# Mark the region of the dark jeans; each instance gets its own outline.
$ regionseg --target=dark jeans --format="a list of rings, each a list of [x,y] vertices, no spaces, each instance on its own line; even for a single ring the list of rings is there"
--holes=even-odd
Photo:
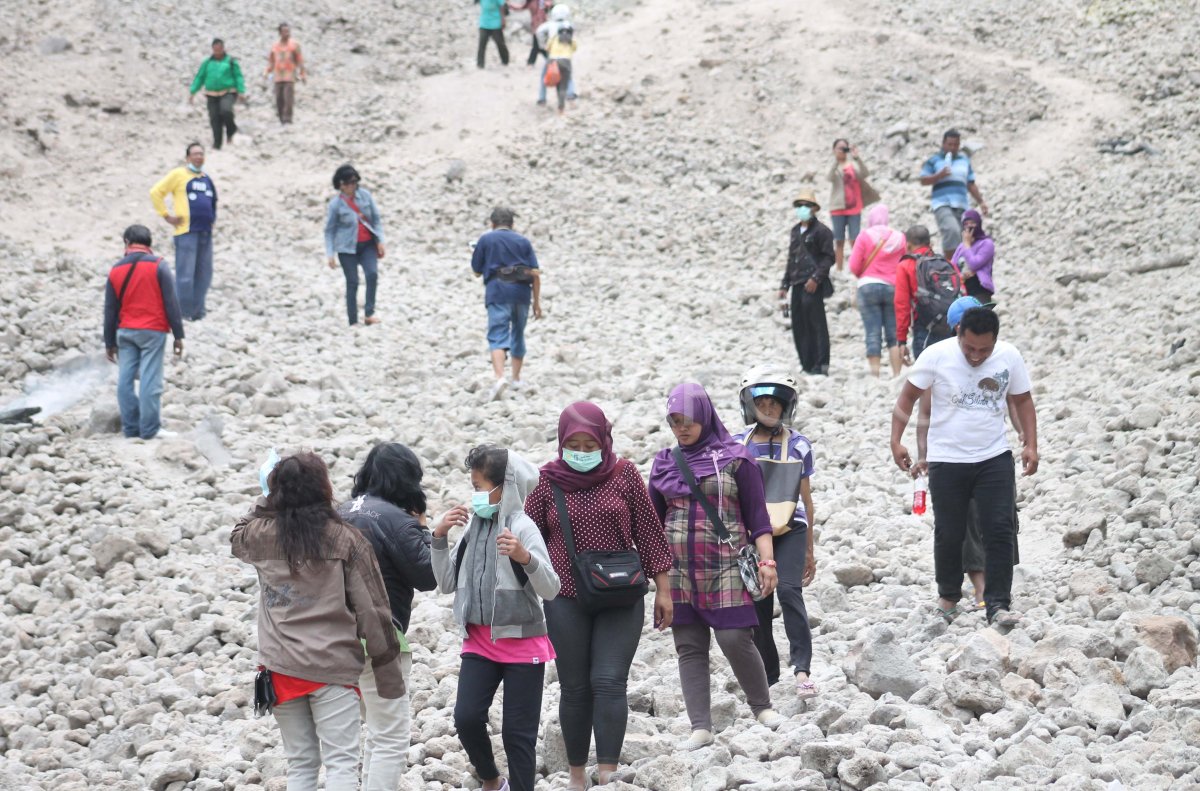
[[[509,771],[508,781],[513,791],[533,791],[536,771],[536,743],[539,726],[545,671],[545,664],[504,664],[493,662],[477,655],[467,654],[462,657],[454,716],[455,726],[461,743],[481,779],[492,780],[501,776],[495,762],[488,730],[488,711],[499,685],[504,684],[502,724],[502,739]]]
[[[1015,478],[1012,451],[1006,451],[991,459],[975,463],[930,462],[929,467],[929,490],[933,503],[935,526],[934,548],[936,577],[939,596],[956,603],[961,596],[963,573],[962,555],[971,501],[975,501],[979,527],[984,547],[986,584],[984,598],[989,616],[1010,606],[1014,544],[1014,502]]]
[[[353,325],[357,323],[357,306],[358,266],[362,267],[366,282],[366,289],[364,307],[364,316],[369,317],[374,316],[378,275],[377,270],[378,265],[376,242],[372,240],[367,242],[358,242],[355,254],[339,253],[338,257],[344,272],[346,283],[346,305],[349,324]]]
[[[546,55],[545,51],[540,48],[538,44],[536,32],[534,32],[532,46],[527,61],[527,65],[534,65],[540,55]]]
[[[496,44],[501,60],[502,64],[507,65],[509,61],[509,54],[504,37],[502,29],[491,30],[479,28],[479,40],[477,54],[477,65],[481,70],[485,65],[485,55],[487,43],[489,39],[493,40]]]
[[[773,613],[775,596],[779,596],[782,614],[789,645],[789,660],[794,672],[810,672],[812,652],[812,637],[803,596],[802,582],[807,555],[807,528],[795,530],[773,539],[774,555],[777,565],[778,581],[777,592],[755,604],[760,626],[755,631],[755,643],[763,660],[769,684],[773,685],[779,680],[780,672],[779,658],[772,632]]]
[[[936,330],[932,333],[923,325],[914,324],[912,334],[912,354],[914,361],[929,346],[953,336],[954,334]]]
[[[282,124],[290,124],[293,119],[295,88],[294,82],[276,82],[274,86],[277,114],[279,119]]]
[[[572,64],[570,59],[564,58],[559,58],[555,60],[557,61],[560,73],[560,81],[556,86],[557,106],[560,111],[564,109],[568,95],[572,72]]]
[[[234,109],[238,94],[228,93],[221,96],[207,96],[207,106],[210,123],[212,129],[215,149],[221,149],[223,142],[223,132],[230,142],[238,128],[235,122]]]
[[[968,296],[974,297],[982,303],[987,304],[993,296],[993,292],[989,291],[981,285],[977,276],[965,279],[964,283],[966,290]]]
[[[593,729],[595,733],[597,763],[618,764],[628,719],[627,685],[628,673],[638,645],[644,620],[643,602],[588,614],[575,598],[561,596],[544,603],[549,634],[557,655],[556,663],[561,689],[559,716],[569,764],[577,767],[586,765]]]
[[[791,315],[793,339],[803,370],[811,374],[828,374],[830,358],[830,341],[825,309],[824,298],[819,287],[816,292],[811,294],[806,291],[802,282],[791,288]]]

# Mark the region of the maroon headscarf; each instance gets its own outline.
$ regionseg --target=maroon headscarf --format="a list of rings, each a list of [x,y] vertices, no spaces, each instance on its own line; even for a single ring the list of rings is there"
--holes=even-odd
[[[672,414],[682,414],[702,426],[702,432],[697,442],[689,446],[680,446],[697,482],[702,478],[715,474],[738,458],[754,461],[753,455],[745,446],[733,439],[717,415],[710,397],[701,385],[694,383],[683,383],[673,389],[668,398],[666,412],[668,417]],[[650,476],[650,484],[666,497],[681,497],[690,494],[690,489],[675,463],[671,448],[665,448],[655,455]]]
[[[618,460],[612,452],[612,427],[600,407],[592,403],[580,401],[569,406],[561,413],[558,428],[558,450],[556,458],[541,467],[541,478],[555,484],[565,492],[573,492],[601,484],[608,480],[616,470]],[[570,436],[577,433],[587,434],[600,444],[601,464],[590,472],[579,472],[563,462],[562,453],[565,443]]]

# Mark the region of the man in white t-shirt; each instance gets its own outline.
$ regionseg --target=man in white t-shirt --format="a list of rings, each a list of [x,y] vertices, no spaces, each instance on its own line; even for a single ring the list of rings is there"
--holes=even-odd
[[[917,361],[898,399],[892,421],[891,450],[895,463],[907,472],[914,464],[901,440],[915,404],[926,391],[931,391],[932,402],[928,436],[928,473],[935,520],[935,568],[939,597],[939,610],[948,620],[957,615],[962,583],[962,550],[971,499],[975,500],[986,556],[986,587],[984,596],[989,621],[1011,626],[1018,619],[1010,610],[1013,552],[1013,506],[1015,483],[1012,453],[1006,433],[1005,416],[1009,403],[1019,419],[1025,443],[1021,454],[1024,475],[1034,475],[1038,466],[1036,415],[1029,376],[1018,349],[998,339],[999,317],[986,308],[973,308],[962,314],[956,337],[930,345]]]

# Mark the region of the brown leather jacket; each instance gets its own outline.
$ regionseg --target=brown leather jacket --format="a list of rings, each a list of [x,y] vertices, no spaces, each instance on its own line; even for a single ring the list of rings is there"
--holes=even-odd
[[[356,686],[364,666],[363,638],[382,698],[400,698],[406,692],[399,661],[400,647],[392,621],[388,598],[372,547],[357,530],[339,522],[329,522],[324,557],[306,564],[294,575],[278,545],[275,521],[254,517],[253,511],[240,520],[231,534],[233,556],[256,567],[260,586],[258,625],[259,662],[270,670],[311,681]]]

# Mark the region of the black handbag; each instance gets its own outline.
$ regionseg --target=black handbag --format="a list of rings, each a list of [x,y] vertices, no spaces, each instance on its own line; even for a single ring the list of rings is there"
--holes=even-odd
[[[577,600],[587,612],[594,613],[605,609],[628,606],[641,600],[649,590],[648,581],[639,556],[635,550],[609,551],[589,551],[577,553],[572,529],[564,495],[558,486],[551,484],[560,525],[564,535],[564,543],[570,559]]]
[[[699,501],[705,513],[718,535],[718,540],[731,548],[735,546],[733,539],[710,500],[699,489],[692,471],[678,446],[672,449],[673,459],[689,487],[692,497]],[[737,551],[737,566],[745,589],[754,601],[765,599],[759,579],[759,565],[760,559],[756,549],[750,544],[744,544]]]
[[[255,714],[261,716],[270,713],[277,701],[271,671],[264,667],[259,669],[255,677],[254,688],[254,698],[253,702]]]

